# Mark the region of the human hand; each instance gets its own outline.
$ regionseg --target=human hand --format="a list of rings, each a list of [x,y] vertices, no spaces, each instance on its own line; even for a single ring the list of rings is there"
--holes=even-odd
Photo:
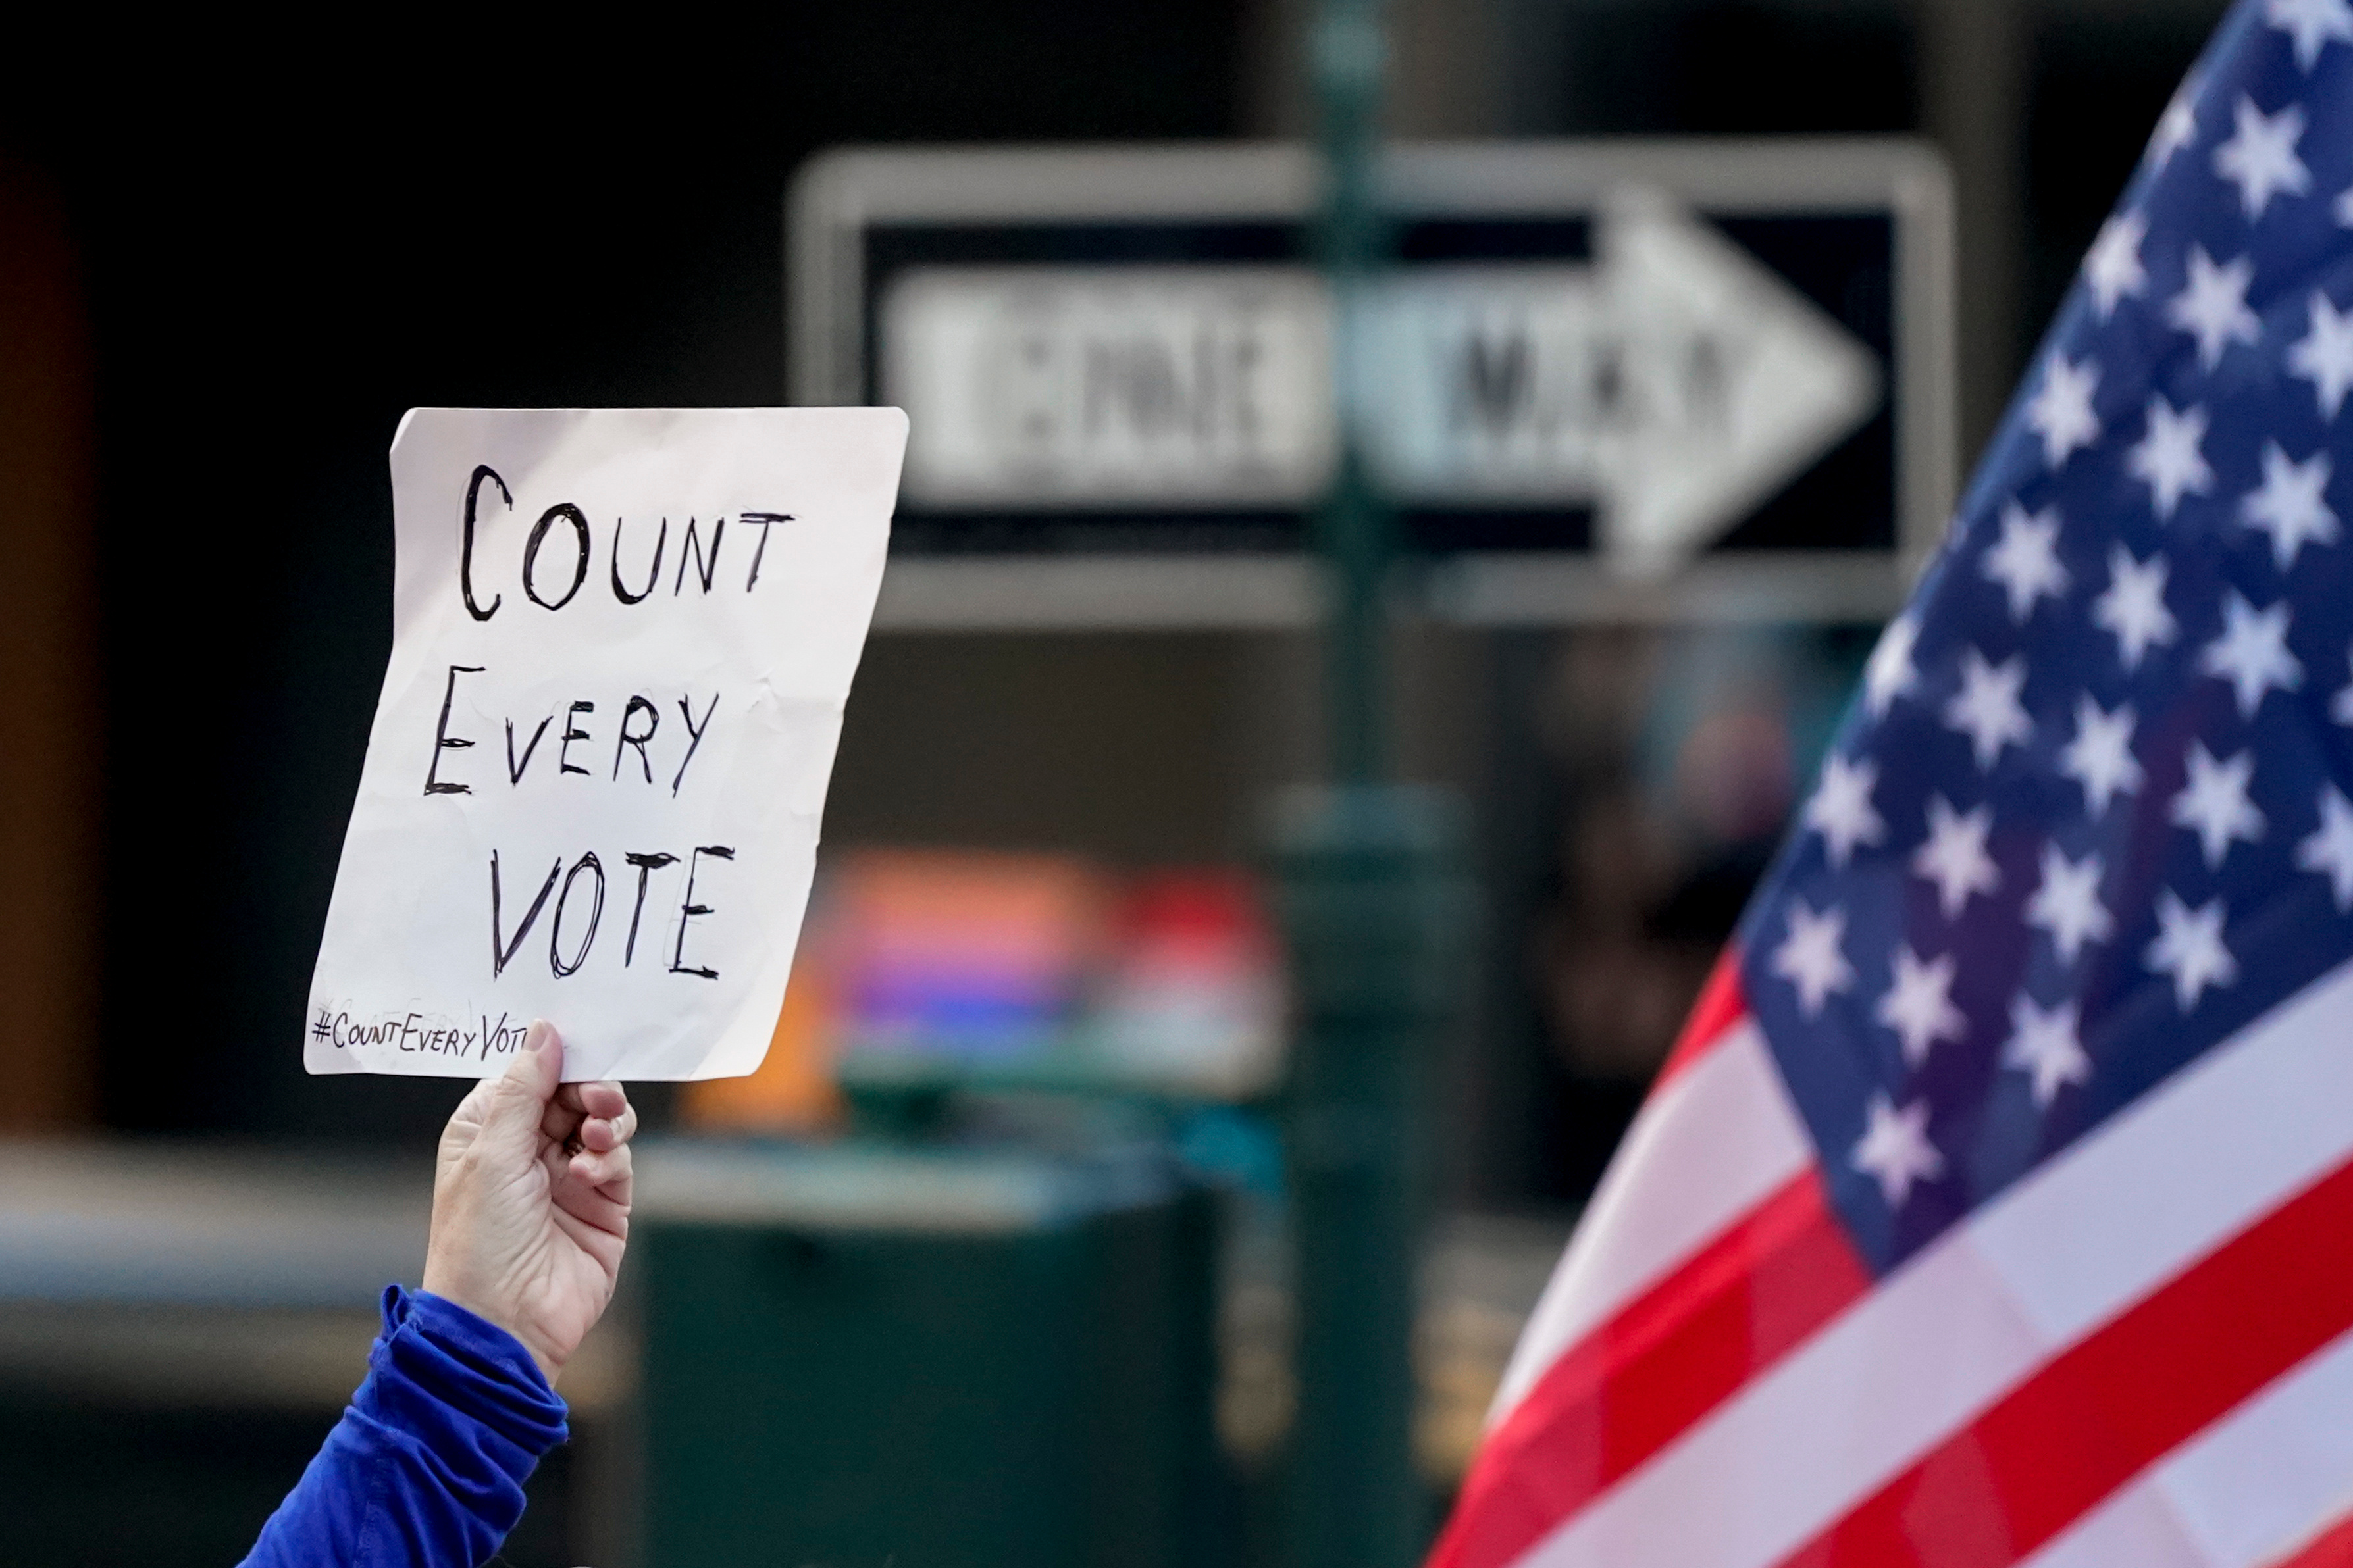
[[[638,1121],[618,1083],[560,1083],[563,1043],[550,1024],[537,1021],[503,1075],[480,1081],[458,1106],[439,1142],[424,1289],[504,1328],[522,1342],[552,1382],[609,1302],[625,1247],[631,1195],[630,1139]]]

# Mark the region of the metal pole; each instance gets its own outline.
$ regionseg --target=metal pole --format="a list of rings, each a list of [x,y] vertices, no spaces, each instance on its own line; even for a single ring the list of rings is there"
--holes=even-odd
[[[1416,1386],[1411,1352],[1419,1249],[1423,1063],[1461,992],[1461,960],[1472,911],[1467,886],[1456,873],[1464,831],[1456,803],[1438,791],[1365,785],[1297,791],[1276,822],[1282,898],[1300,1016],[1286,1108],[1286,1156],[1296,1240],[1297,1414],[1293,1436],[1293,1568],[1411,1568],[1428,1526],[1425,1491],[1411,1461]]]
[[[1335,778],[1349,784],[1382,782],[1388,767],[1386,624],[1383,601],[1392,552],[1388,517],[1369,483],[1363,442],[1367,374],[1361,359],[1362,327],[1376,271],[1387,259],[1388,236],[1375,190],[1387,47],[1382,0],[1324,0],[1309,50],[1321,128],[1325,186],[1317,245],[1335,303],[1335,389],[1340,453],[1336,477],[1322,521],[1335,596],[1326,645]]]
[[[1291,795],[1274,822],[1276,859],[1299,1009],[1286,1114],[1286,1148],[1297,1243],[1297,1409],[1293,1454],[1294,1568],[1410,1568],[1422,1549],[1428,1509],[1410,1448],[1415,1391],[1411,1350],[1419,1240],[1419,1083],[1430,1043],[1461,991],[1458,962],[1472,900],[1456,869],[1464,836],[1461,809],[1441,793],[1389,784],[1385,594],[1393,552],[1386,517],[1364,459],[1358,331],[1387,243],[1375,185],[1384,43],[1378,0],[1324,0],[1310,47],[1324,129],[1325,198],[1317,243],[1335,301],[1335,374],[1342,449],[1334,489],[1321,521],[1333,595],[1325,641],[1335,784]]]

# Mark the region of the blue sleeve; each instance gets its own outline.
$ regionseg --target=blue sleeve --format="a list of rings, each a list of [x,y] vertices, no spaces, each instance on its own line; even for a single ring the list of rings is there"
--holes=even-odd
[[[370,1353],[370,1373],[299,1483],[266,1524],[245,1568],[475,1568],[494,1554],[522,1512],[524,1483],[541,1457],[566,1437],[565,1407],[521,1342],[496,1325],[429,1293],[410,1294],[396,1285],[383,1298],[384,1330]]]

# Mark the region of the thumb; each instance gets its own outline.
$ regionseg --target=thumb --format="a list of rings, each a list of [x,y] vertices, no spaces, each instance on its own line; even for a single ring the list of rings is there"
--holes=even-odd
[[[530,1025],[522,1046],[501,1078],[490,1083],[481,1121],[482,1135],[509,1146],[533,1152],[545,1107],[560,1087],[563,1055],[562,1040],[554,1027],[543,1019]]]

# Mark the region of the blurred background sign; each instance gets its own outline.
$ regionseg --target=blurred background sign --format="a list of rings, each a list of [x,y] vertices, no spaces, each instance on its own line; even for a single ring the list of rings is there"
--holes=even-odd
[[[1862,617],[1892,608],[1909,552],[1941,523],[1954,476],[1949,193],[1936,156],[1902,140],[1534,142],[1398,148],[1385,173],[1400,265],[1366,301],[1347,386],[1372,430],[1370,459],[1412,549],[1430,559],[1432,607],[1457,621],[1577,622],[1615,582],[1676,575],[1703,595],[1732,568],[1801,616]],[[1304,151],[1261,144],[1230,149],[842,151],[814,162],[797,184],[790,215],[793,398],[803,403],[899,403],[914,422],[897,537],[902,553],[883,612],[897,623],[1056,623],[1058,580],[1080,595],[1152,592],[1166,622],[1285,621],[1307,614],[1303,515],[1327,489],[1336,457],[1332,300],[1301,252],[1317,174]],[[988,602],[1009,558],[1094,556],[1092,575],[1026,574],[1020,606]]]

